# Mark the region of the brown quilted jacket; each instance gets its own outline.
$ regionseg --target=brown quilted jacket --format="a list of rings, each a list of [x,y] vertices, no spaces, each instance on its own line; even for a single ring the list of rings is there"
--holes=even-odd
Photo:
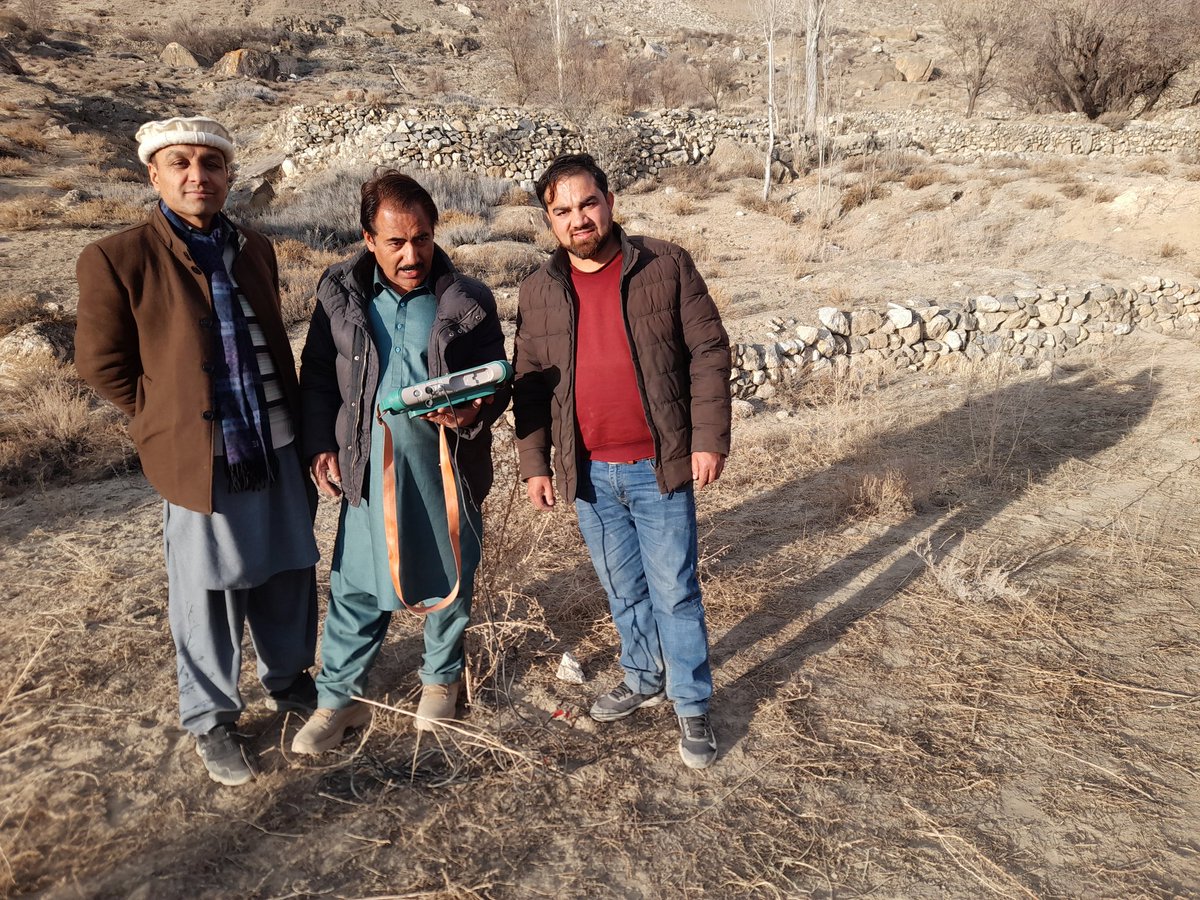
[[[700,451],[728,454],[730,445],[729,339],[705,284],[688,253],[674,244],[646,237],[629,237],[614,225],[622,247],[622,294],[626,327],[642,402],[656,449],[655,468],[662,493],[682,488],[692,481],[691,452]],[[513,405],[521,479],[551,474],[551,445],[556,449],[555,464],[560,493],[568,501],[575,500],[580,447],[576,428],[574,386],[575,344],[574,296],[566,251],[560,249],[521,284],[514,358],[515,380]]]

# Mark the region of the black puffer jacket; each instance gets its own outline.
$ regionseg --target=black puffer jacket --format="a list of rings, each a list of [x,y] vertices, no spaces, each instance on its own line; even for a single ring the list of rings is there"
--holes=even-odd
[[[675,244],[646,237],[629,237],[614,225],[623,253],[621,283],[625,325],[643,407],[655,444],[655,466],[660,492],[676,491],[692,481],[691,452],[729,453],[731,409],[729,382],[731,361],[728,337],[714,303],[689,254]],[[551,474],[551,446],[555,448],[560,491],[568,502],[575,499],[578,469],[575,406],[575,304],[567,254],[561,249],[521,284],[514,360],[515,376],[514,414],[522,480]]]
[[[326,269],[317,287],[317,303],[301,357],[302,453],[307,465],[318,453],[337,450],[346,499],[354,506],[360,504],[369,460],[373,405],[380,375],[379,353],[371,336],[367,310],[373,290],[375,258],[365,249],[353,257]],[[437,313],[429,339],[428,360],[430,378],[505,358],[504,339],[493,295],[483,283],[457,272],[443,250],[436,248],[430,278],[437,301]],[[506,386],[483,408],[477,422],[457,435],[448,429],[453,454],[470,497],[479,505],[492,485],[491,426],[505,410],[511,393]]]

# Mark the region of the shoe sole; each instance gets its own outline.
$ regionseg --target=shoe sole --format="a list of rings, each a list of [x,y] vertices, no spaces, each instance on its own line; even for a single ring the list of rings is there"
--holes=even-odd
[[[209,768],[197,744],[196,752],[205,766],[206,771],[212,781],[225,786],[239,786],[248,783],[253,780],[254,775],[247,762],[247,772],[244,777],[240,776],[236,779],[228,777],[222,777]]]
[[[589,715],[595,722],[607,722],[616,721],[629,716],[640,709],[657,706],[666,701],[665,692],[660,692],[639,704],[624,711],[614,711],[602,710],[598,712],[594,705],[589,711]]]

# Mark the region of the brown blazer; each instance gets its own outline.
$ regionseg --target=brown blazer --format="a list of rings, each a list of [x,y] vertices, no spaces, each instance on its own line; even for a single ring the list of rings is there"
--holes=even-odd
[[[705,284],[687,251],[671,243],[646,237],[627,236],[615,225],[623,253],[621,283],[625,325],[644,411],[655,443],[655,469],[661,493],[677,490],[692,482],[691,452],[730,453],[731,404],[729,382],[731,361],[728,337]],[[566,252],[560,249],[521,284],[514,356],[515,377],[513,407],[521,479],[551,474],[551,445],[563,496],[568,501],[575,499],[578,469],[574,387],[575,347],[575,300]]]
[[[210,359],[219,352],[217,328],[208,281],[157,205],[146,221],[87,245],[76,264],[79,287],[75,360],[80,375],[100,394],[131,417],[130,430],[148,480],[167,501],[206,514],[212,514],[213,422]],[[299,425],[299,394],[293,354],[280,315],[279,282],[275,254],[269,241],[257,232],[238,227],[239,246],[232,274],[254,311],[264,332],[294,424]]]

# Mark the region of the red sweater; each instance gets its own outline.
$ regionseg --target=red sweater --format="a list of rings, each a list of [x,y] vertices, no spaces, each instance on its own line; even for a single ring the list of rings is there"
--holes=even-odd
[[[575,294],[577,332],[575,370],[575,414],[585,453],[588,459],[603,462],[628,462],[653,457],[654,446],[639,391],[622,309],[620,287],[622,254],[618,255],[595,273],[582,272],[572,267],[571,273]]]

